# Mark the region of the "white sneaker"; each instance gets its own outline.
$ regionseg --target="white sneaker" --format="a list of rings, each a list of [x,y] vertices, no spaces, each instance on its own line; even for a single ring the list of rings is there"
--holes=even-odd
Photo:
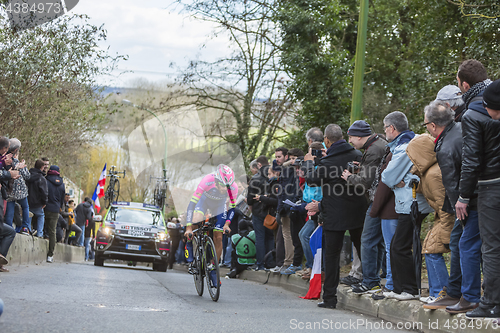
[[[420,297],[420,301],[426,303],[426,304],[431,302],[435,301],[436,298],[432,296],[427,296],[429,297]]]
[[[282,267],[277,266],[273,268],[269,271],[272,272],[280,272],[281,268]]]
[[[390,292],[383,292],[384,297],[387,298],[395,298],[395,296],[399,295],[393,291],[388,291]]]
[[[413,295],[406,292],[402,292],[401,294],[396,294],[396,296],[394,298],[401,301],[411,300],[415,300],[418,299],[418,295]]]
[[[46,261],[49,263],[53,263],[54,259],[53,260],[53,256],[48,256]]]

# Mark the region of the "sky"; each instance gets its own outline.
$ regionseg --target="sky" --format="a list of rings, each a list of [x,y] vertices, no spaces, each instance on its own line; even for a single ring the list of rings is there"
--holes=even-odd
[[[186,13],[180,13],[181,8],[170,0],[149,0],[143,1],[121,0],[81,0],[69,13],[84,14],[90,16],[90,23],[100,26],[102,23],[107,31],[107,39],[102,45],[103,49],[109,47],[109,55],[128,55],[128,60],[120,62],[112,77],[102,77],[98,80],[101,84],[114,87],[128,87],[133,86],[133,81],[142,78],[153,82],[164,81],[175,74],[176,69],[170,67],[171,62],[180,67],[186,67],[190,60],[200,59],[212,61],[229,52],[227,40],[223,38],[209,39],[208,34],[216,28],[209,23],[195,20],[188,17]],[[134,72],[118,75],[126,71]]]

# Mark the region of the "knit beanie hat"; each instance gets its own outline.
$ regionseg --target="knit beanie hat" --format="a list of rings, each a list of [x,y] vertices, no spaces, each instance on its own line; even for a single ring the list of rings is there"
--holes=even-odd
[[[347,132],[348,136],[354,136],[363,137],[370,136],[372,133],[370,125],[365,121],[363,120],[357,120],[350,126]]]
[[[500,110],[500,79],[491,83],[485,90],[483,94],[483,102],[484,106],[489,108],[493,110]]]

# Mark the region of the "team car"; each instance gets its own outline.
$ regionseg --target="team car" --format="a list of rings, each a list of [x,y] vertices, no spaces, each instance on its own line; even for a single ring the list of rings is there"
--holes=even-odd
[[[114,259],[138,262],[149,262],[153,264],[153,270],[166,272],[167,268],[168,258],[170,250],[170,238],[167,232],[165,221],[162,213],[159,207],[152,205],[142,203],[126,202],[114,202],[110,207],[101,226],[96,233],[95,254],[94,266],[103,266],[105,259]]]

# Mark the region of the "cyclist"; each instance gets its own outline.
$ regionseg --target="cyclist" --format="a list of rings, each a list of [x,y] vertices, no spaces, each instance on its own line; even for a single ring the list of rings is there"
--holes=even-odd
[[[235,182],[235,175],[232,169],[224,164],[219,164],[215,172],[207,175],[202,179],[192,197],[187,209],[186,226],[185,236],[189,239],[189,235],[192,234],[192,223],[200,222],[204,220],[206,211],[209,210],[212,216],[217,216],[217,221],[214,227],[213,239],[216,250],[217,258],[220,259],[222,252],[222,232],[231,232],[229,226],[234,215],[234,210],[238,192],[238,188]],[[229,197],[229,204],[226,208],[226,202]]]

